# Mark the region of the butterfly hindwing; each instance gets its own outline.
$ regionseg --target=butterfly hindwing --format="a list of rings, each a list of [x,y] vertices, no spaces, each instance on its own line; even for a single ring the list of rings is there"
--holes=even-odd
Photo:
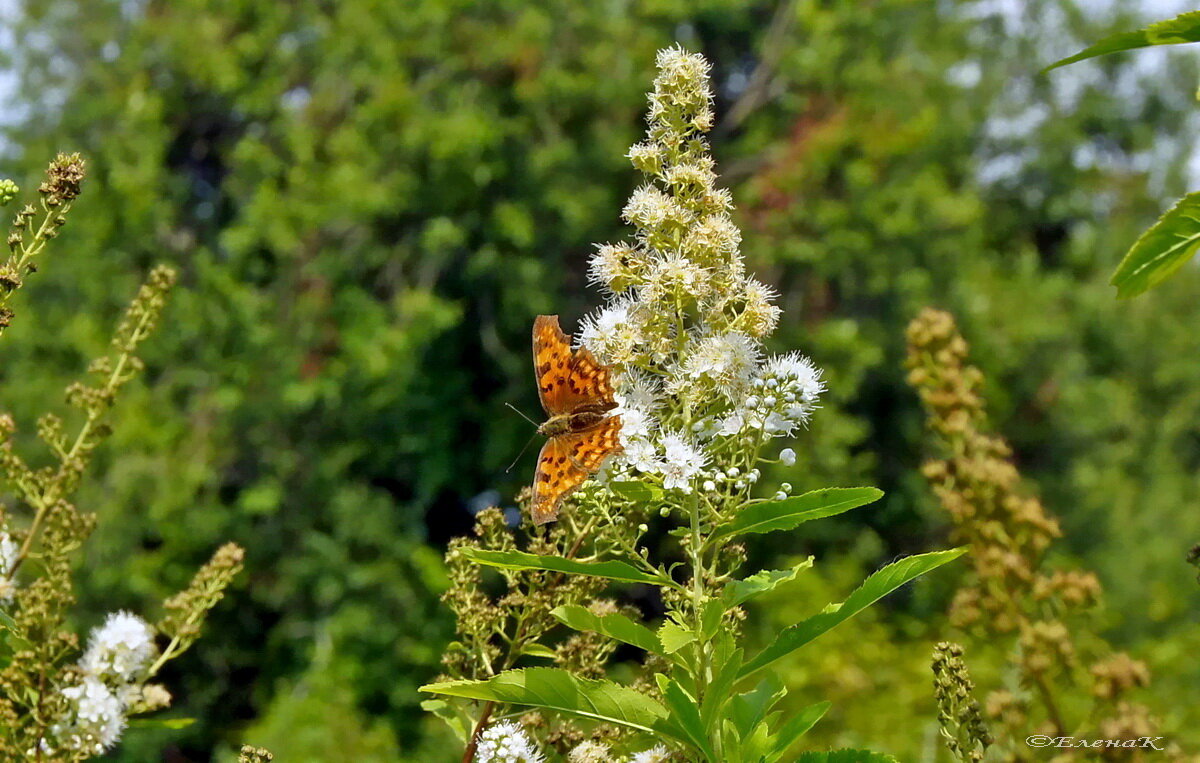
[[[573,460],[590,474],[598,470],[605,459],[621,449],[619,438],[621,420],[619,416],[613,416],[602,420],[599,424],[577,436],[571,444],[571,455]]]
[[[556,519],[560,502],[587,479],[590,473],[572,457],[573,442],[579,435],[565,435],[549,439],[542,448],[539,455],[530,508],[533,521],[539,525]]]

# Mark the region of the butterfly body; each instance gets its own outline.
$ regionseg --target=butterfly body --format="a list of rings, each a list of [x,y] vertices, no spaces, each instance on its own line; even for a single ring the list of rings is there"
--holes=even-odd
[[[534,364],[540,400],[549,418],[537,430],[549,439],[540,451],[534,483],[531,510],[535,523],[542,524],[556,519],[561,501],[598,470],[608,456],[619,451],[620,417],[607,415],[616,406],[609,368],[600,364],[588,349],[572,350],[570,340],[561,330],[557,316],[537,316],[533,331]]]
[[[551,438],[571,433],[582,433],[598,425],[607,418],[604,414],[616,405],[607,407],[603,406],[592,406],[587,410],[581,410],[568,414],[562,414],[553,416],[538,427],[538,433],[544,437]]]

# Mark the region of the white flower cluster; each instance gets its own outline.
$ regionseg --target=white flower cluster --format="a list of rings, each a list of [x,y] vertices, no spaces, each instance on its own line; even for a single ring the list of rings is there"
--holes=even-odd
[[[12,576],[19,551],[19,547],[7,531],[0,531],[0,605],[7,605],[13,601],[16,591],[16,584]]]
[[[474,759],[475,763],[544,763],[544,758],[536,746],[525,733],[521,725],[510,720],[493,724],[479,734],[477,747]]]
[[[130,613],[121,611],[109,615],[105,623],[92,631],[85,654],[78,666],[84,675],[80,683],[63,689],[61,694],[71,702],[69,714],[51,729],[51,741],[43,740],[43,749],[49,751],[55,748],[98,755],[114,746],[125,726],[125,717],[131,703],[142,697],[143,689],[140,682],[156,653],[153,630],[144,620]]]
[[[568,755],[567,763],[667,763],[669,756],[669,752],[666,747],[659,745],[635,754],[628,758],[615,756],[610,747],[602,743],[593,741],[585,741],[573,749]]]
[[[673,48],[659,52],[659,73],[650,101],[648,139],[630,149],[630,161],[648,176],[648,182],[633,192],[622,216],[637,229],[633,241],[599,246],[590,263],[590,278],[611,294],[608,304],[583,321],[578,341],[616,369],[623,452],[608,468],[607,477],[649,475],[660,479],[664,488],[685,493],[730,479],[722,467],[735,454],[756,453],[770,438],[790,435],[808,420],[824,387],[819,369],[796,353],[764,359],[762,341],[776,328],[780,315],[773,289],[747,276],[740,251],[740,232],[730,216],[732,205],[729,191],[719,187],[705,138],[713,121],[707,64],[701,56]]]

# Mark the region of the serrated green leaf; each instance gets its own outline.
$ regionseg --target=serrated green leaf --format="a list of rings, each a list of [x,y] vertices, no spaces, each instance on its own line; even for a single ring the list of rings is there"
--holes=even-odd
[[[557,668],[528,668],[506,671],[484,681],[449,681],[422,686],[420,690],[428,693],[544,708],[586,719],[607,722],[649,733],[667,733],[681,741],[689,741],[664,727],[669,713],[663,705],[641,693],[608,681],[583,679]]]
[[[1073,55],[1055,62],[1042,71],[1047,72],[1058,67],[1099,56],[1123,51],[1153,46],[1181,44],[1200,42],[1200,11],[1189,11],[1172,19],[1155,22],[1137,31],[1115,34],[1101,40]]]
[[[1166,279],[1192,257],[1200,245],[1200,192],[1194,192],[1181,199],[1150,228],[1143,233],[1126,254],[1114,273],[1110,283],[1118,288],[1118,298],[1129,298],[1142,293]]]
[[[580,561],[557,556],[545,556],[516,551],[494,551],[468,547],[463,549],[463,554],[469,559],[479,564],[507,570],[541,570],[593,576],[622,582],[643,583],[659,586],[679,587],[676,583],[668,578],[643,571],[623,562],[613,560],[607,561]]]
[[[773,751],[767,757],[768,763],[781,760],[791,746],[813,727],[825,714],[831,706],[832,702],[826,701],[811,705],[789,720],[775,734]]]
[[[668,618],[658,630],[657,637],[663,648],[664,654],[673,654],[697,639],[693,630],[684,627]]]
[[[722,601],[727,608],[737,606],[754,597],[770,591],[778,586],[795,579],[800,572],[812,567],[814,559],[811,555],[803,562],[787,570],[767,570],[761,571],[741,580],[734,580],[726,583],[722,592]]]
[[[892,756],[865,750],[843,749],[827,752],[806,752],[796,759],[797,763],[898,763],[897,759]]]
[[[741,675],[745,677],[798,649],[869,606],[884,596],[923,574],[962,555],[966,549],[962,548],[907,557],[887,566],[873,574],[843,602],[783,630],[773,642],[744,666]]]
[[[625,643],[631,644],[648,652],[663,654],[662,644],[652,630],[619,613],[612,613],[604,615],[596,615],[581,605],[565,605],[552,610],[551,614],[562,622],[575,630],[595,632]]]
[[[732,521],[717,531],[717,537],[722,537],[752,533],[764,533],[781,530],[791,530],[805,522],[836,515],[878,500],[883,494],[879,489],[868,487],[853,488],[825,488],[782,500],[751,505],[739,512]]]

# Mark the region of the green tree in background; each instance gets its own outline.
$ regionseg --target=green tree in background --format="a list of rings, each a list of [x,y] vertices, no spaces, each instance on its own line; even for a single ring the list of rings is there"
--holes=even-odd
[[[364,758],[438,759],[414,689],[435,673],[450,623],[439,605],[442,545],[470,526],[471,507],[509,499],[528,477],[530,458],[503,472],[532,430],[502,403],[535,410],[527,334],[533,314],[561,312],[569,329],[581,312],[590,243],[620,236],[616,211],[636,180],[621,154],[641,131],[642,96],[656,49],[678,40],[712,60],[719,101],[714,149],[740,207],[749,265],[783,293],[779,346],[801,348],[829,372],[833,396],[816,416],[799,489],[830,484],[879,484],[889,496],[878,509],[819,531],[811,546],[850,542],[865,566],[934,545],[944,531],[916,470],[923,453],[919,404],[903,384],[903,325],[930,301],[956,312],[990,381],[996,423],[1067,532],[1062,548],[1100,572],[1112,602],[1114,639],[1159,666],[1200,642],[1183,624],[1200,601],[1181,557],[1200,532],[1195,474],[1199,462],[1196,273],[1182,272],[1149,301],[1115,309],[1107,277],[1127,244],[1182,187],[1182,122],[1193,111],[1194,61],[1175,58],[1170,79],[1110,58],[1039,78],[1039,66],[1129,20],[1090,18],[1073,3],[1041,0],[1015,19],[984,3],[837,0],[569,3],[146,0],[21,2],[13,51],[21,87],[3,148],[12,175],[27,181],[54,149],[81,150],[92,166],[92,199],[65,234],[60,265],[28,287],[56,335],[11,328],[0,406],[23,411],[36,390],[58,387],[103,341],[121,300],[152,261],[170,260],[182,273],[171,326],[149,351],[155,374],[130,404],[81,499],[108,514],[92,546],[82,599],[112,606],[177,589],[214,544],[228,537],[247,545],[247,573],[201,643],[167,676],[198,725],[171,733],[130,730],[123,755],[154,760],[168,749],[201,759],[218,743],[274,743],[245,734],[245,727],[285,739],[290,720],[320,717],[320,705],[340,707],[335,749],[360,749]],[[862,627],[874,640],[834,665],[789,664],[815,683],[836,683],[837,667],[860,677],[856,702],[840,699],[837,743],[873,745],[901,755],[921,748],[920,732],[897,740],[894,718],[931,719],[872,698],[890,676],[930,708],[924,666],[890,665],[889,639],[913,637],[945,604],[922,600]],[[1155,683],[1178,696],[1197,680],[1194,666]],[[760,546],[750,552],[765,560],[815,550]],[[1200,727],[1195,711],[1178,706],[1166,725]],[[1147,154],[1168,156],[1166,173],[1148,173]],[[140,537],[141,552],[130,557],[115,535]],[[835,590],[856,571],[832,570],[827,585]]]

